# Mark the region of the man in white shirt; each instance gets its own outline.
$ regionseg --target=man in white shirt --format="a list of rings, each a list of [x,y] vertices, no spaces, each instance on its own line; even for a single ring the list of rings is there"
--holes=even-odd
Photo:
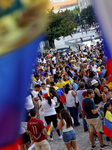
[[[43,98],[45,94],[48,94],[49,90],[50,89],[46,87],[44,82],[43,84],[42,82],[41,86],[42,88],[42,92]]]
[[[53,56],[52,61],[54,61],[54,64],[56,64],[56,58],[57,57]]]
[[[35,84],[34,89],[32,92],[33,97],[35,101],[38,101],[39,99],[38,95],[40,90],[40,85],[39,84]]]

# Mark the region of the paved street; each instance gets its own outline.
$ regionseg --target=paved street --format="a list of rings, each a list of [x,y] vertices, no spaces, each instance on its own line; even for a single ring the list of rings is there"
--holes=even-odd
[[[76,132],[77,138],[77,144],[80,149],[81,150],[91,150],[90,139],[89,141],[89,136],[88,132],[84,132],[83,129],[83,125],[78,126],[80,127],[76,127],[74,128]],[[54,140],[53,141],[49,141],[51,148],[51,150],[67,150],[64,144],[63,140],[59,140],[58,136],[54,128],[53,136]],[[110,146],[106,149],[104,150],[112,150],[111,143],[106,141],[106,136],[104,135],[103,134],[104,144],[108,144]],[[97,148],[96,150],[100,150],[100,144],[98,143],[96,144]],[[82,123],[82,119],[80,119],[81,124]],[[33,150],[35,150],[34,148]]]
[[[94,29],[93,31],[90,31],[86,34],[88,35],[86,35],[85,31],[82,36],[82,33],[73,34],[71,38],[71,36],[68,36],[63,39],[63,37],[60,37],[60,40],[55,40],[55,45],[57,49],[60,48],[68,47],[68,45],[65,45],[65,42],[71,40],[73,41],[73,39],[75,43],[75,39],[78,38],[82,37],[82,38],[86,36],[93,36],[93,35],[96,36]],[[73,46],[72,49],[74,49]],[[88,46],[90,46],[89,44]]]
[[[79,146],[80,150],[90,150],[91,148],[89,137],[89,136],[88,132],[84,132],[83,129],[83,125],[78,126],[80,127],[76,127],[74,128],[76,132],[77,138],[77,145]],[[51,148],[51,150],[67,150],[64,144],[63,140],[59,140],[57,135],[55,131],[53,134],[54,134],[54,141],[50,142]],[[111,143],[106,141],[105,137],[106,138],[103,134],[104,143],[109,145],[109,147],[105,150],[112,150]],[[98,144],[100,143],[96,144],[97,148],[96,150],[100,150],[100,144]],[[81,124],[82,123],[82,119],[80,119]]]

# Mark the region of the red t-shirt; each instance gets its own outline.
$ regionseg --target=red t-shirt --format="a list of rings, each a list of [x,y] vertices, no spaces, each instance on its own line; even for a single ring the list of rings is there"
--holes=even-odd
[[[100,91],[103,92],[103,86],[101,84]]]
[[[84,118],[86,117],[86,113],[84,109],[83,103],[84,99],[83,98],[82,105]]]
[[[28,120],[27,126],[27,130],[28,130],[32,133],[34,142],[42,142],[40,141],[45,140],[45,137],[42,132],[42,129],[46,128],[45,127],[42,121],[38,119],[35,118],[31,119],[29,122]]]

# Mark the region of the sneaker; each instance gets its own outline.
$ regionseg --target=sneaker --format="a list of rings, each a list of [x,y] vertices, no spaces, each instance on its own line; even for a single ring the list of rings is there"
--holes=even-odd
[[[82,118],[82,114],[79,114],[79,118]]]
[[[61,136],[63,135],[59,136],[60,141],[63,137]]]
[[[100,150],[102,150],[108,147],[108,145],[103,144],[103,146],[100,146]]]
[[[96,144],[100,142],[99,141],[98,138],[94,138],[94,141]]]
[[[88,129],[84,129],[84,132],[88,132]]]
[[[92,150],[96,149],[96,146],[91,146],[91,150]]]
[[[110,141],[110,138],[108,137],[105,138],[107,139],[105,140]]]
[[[53,141],[53,136],[51,139],[51,136],[49,140],[52,141]]]

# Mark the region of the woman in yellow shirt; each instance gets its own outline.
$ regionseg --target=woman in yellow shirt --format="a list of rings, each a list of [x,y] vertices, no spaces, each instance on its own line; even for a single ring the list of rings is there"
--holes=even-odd
[[[69,80],[68,76],[66,75],[64,75],[63,78],[65,85],[68,84],[72,84],[72,80]]]
[[[61,76],[59,76],[58,79],[58,81],[56,85],[58,87],[59,87],[63,92],[66,84],[64,81],[63,81]]]
[[[104,117],[103,124],[104,134],[110,138],[112,144],[112,117],[111,108],[111,104],[109,103],[105,103],[104,110]]]

